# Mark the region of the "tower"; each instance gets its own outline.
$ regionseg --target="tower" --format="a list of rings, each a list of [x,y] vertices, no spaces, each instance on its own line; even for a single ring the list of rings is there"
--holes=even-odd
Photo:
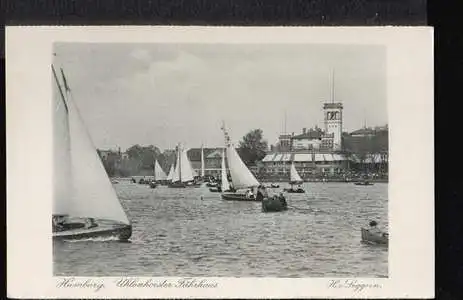
[[[334,151],[338,151],[342,149],[342,115],[343,105],[339,102],[335,102],[334,83],[334,71],[332,71],[331,76],[331,101],[328,103],[324,103],[323,110],[324,108],[324,113],[325,135],[332,137],[332,141],[333,143],[332,148]]]

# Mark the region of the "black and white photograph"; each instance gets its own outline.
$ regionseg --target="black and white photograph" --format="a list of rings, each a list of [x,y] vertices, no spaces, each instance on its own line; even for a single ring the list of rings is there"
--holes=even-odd
[[[388,277],[388,124],[386,100],[386,52],[384,46],[293,45],[112,44],[64,43],[54,45],[53,78],[55,82],[54,104],[55,188],[53,213],[54,271],[56,275],[90,276],[143,275],[286,277],[334,277],[339,276]]]
[[[399,232],[391,208],[400,209],[398,201],[391,205],[391,195],[399,196],[393,185],[399,157],[392,149],[391,128],[399,128],[391,117],[391,94],[394,79],[391,75],[391,53],[386,43],[307,42],[285,43],[270,41],[211,42],[174,39],[170,41],[97,41],[73,41],[69,38],[64,41],[53,41],[48,48],[50,60],[48,73],[51,86],[49,113],[51,126],[51,163],[49,230],[52,277],[63,279],[56,284],[58,288],[82,286],[78,278],[117,277],[117,287],[146,287],[148,277],[180,277],[184,285],[204,288],[217,288],[217,282],[209,278],[271,278],[277,279],[330,278],[325,287],[338,293],[347,290],[380,289],[380,283],[362,284],[356,278],[379,280],[392,278],[390,245]]]

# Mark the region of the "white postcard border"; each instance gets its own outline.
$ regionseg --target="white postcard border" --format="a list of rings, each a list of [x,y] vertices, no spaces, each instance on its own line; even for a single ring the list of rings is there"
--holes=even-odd
[[[433,30],[429,27],[237,27],[134,27],[127,26],[87,27],[19,27],[6,27],[6,41],[7,75],[6,79],[7,177],[7,289],[9,297],[52,298],[108,298],[238,298],[365,298],[417,298],[434,296],[434,200],[433,97]],[[385,45],[387,49],[389,136],[390,151],[389,156],[389,230],[391,238],[389,248],[389,278],[315,278],[293,279],[258,278],[203,278],[218,285],[214,288],[117,288],[115,282],[116,278],[87,278],[93,281],[102,281],[106,286],[97,292],[90,288],[61,288],[57,286],[61,279],[52,277],[52,245],[50,233],[50,221],[52,182],[51,132],[51,79],[52,43],[59,42],[129,43],[277,43],[304,43],[362,45]],[[358,291],[353,286],[341,288],[330,287],[331,280],[356,280],[356,284],[377,284],[381,287],[366,287]],[[157,282],[164,280],[175,282],[176,278],[151,278]],[[75,277],[77,281],[88,279]]]

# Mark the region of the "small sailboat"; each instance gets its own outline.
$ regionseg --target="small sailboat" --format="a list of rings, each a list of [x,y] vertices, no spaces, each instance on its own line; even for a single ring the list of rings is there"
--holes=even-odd
[[[230,184],[228,180],[228,176],[226,168],[225,155],[225,149],[223,149],[222,154],[221,174],[221,178],[220,185],[217,184],[217,187],[213,188],[210,188],[210,191],[213,192],[220,192],[224,191],[225,192],[230,191]]]
[[[154,169],[154,177],[152,181],[150,183],[150,187],[152,188],[156,188],[159,182],[165,181],[167,179],[167,175],[165,173],[162,169],[157,160],[155,160]]]
[[[97,237],[114,237],[120,240],[128,240],[132,233],[132,226],[119,200],[97,152],[82,121],[77,108],[73,102],[71,91],[66,81],[63,70],[61,68],[62,81],[60,81],[53,65],[52,70],[54,81],[54,101],[53,124],[54,142],[53,146],[54,152],[54,191],[52,223],[53,240],[62,240],[85,239]]]
[[[171,182],[168,186],[172,188],[198,187],[197,186],[194,181],[193,168],[192,170],[191,163],[187,157],[187,153],[185,149],[181,148],[180,143],[177,148],[177,159],[175,168],[173,173]]]
[[[301,185],[303,182],[303,181],[299,175],[295,167],[294,162],[292,162],[290,170],[290,180],[289,182],[291,186],[289,189],[285,188],[284,191],[290,193],[304,193],[306,192],[302,189]],[[299,185],[297,189],[294,189],[293,185],[297,184]]]
[[[246,166],[242,160],[234,147],[230,141],[228,134],[225,129],[225,127],[223,124],[222,129],[225,135],[226,153],[228,165],[230,172],[232,182],[228,192],[223,191],[222,195],[222,199],[226,200],[245,201],[258,201],[251,190],[261,185],[260,184],[255,177]],[[223,183],[227,177],[226,175],[225,178],[221,178]],[[245,192],[237,192],[240,190],[248,190]]]

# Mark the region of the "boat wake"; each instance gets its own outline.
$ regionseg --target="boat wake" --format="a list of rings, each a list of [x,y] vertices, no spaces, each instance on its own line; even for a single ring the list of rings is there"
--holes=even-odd
[[[91,241],[92,242],[116,242],[125,243],[129,242],[130,244],[130,241],[122,241],[116,236],[108,236],[104,237],[93,237],[89,238],[77,239],[71,240],[73,239],[66,240],[62,240],[65,242],[76,243],[87,242]]]

